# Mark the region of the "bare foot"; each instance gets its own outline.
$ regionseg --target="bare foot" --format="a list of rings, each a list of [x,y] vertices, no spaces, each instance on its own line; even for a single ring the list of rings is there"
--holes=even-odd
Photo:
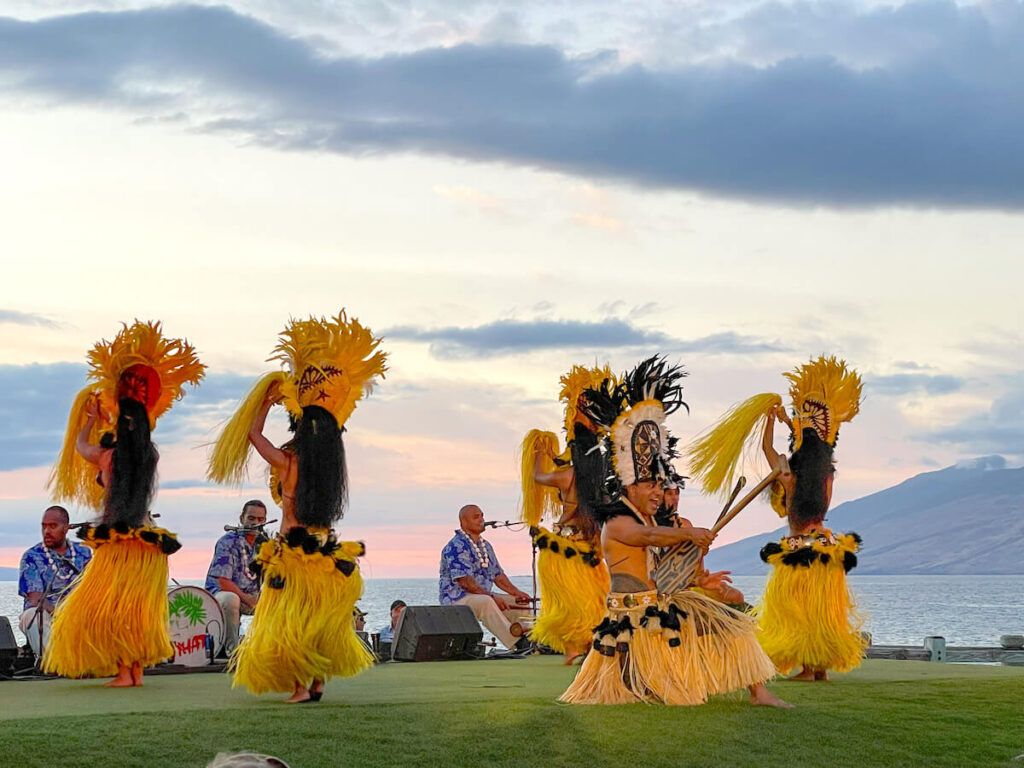
[[[131,667],[131,675],[134,687],[141,687],[143,684],[143,668],[140,662],[134,662]]]
[[[306,687],[296,684],[294,690],[293,695],[285,702],[291,704],[300,703],[311,700],[310,692]]]
[[[793,709],[794,705],[787,703],[770,692],[763,684],[750,687],[751,699],[751,704],[755,706],[766,706],[785,709]]]
[[[119,664],[117,675],[110,681],[104,684],[105,687],[120,688],[133,687],[135,684],[129,667],[125,665]]]
[[[816,680],[815,670],[808,667],[804,667],[801,672],[786,679],[792,681],[812,682]]]
[[[568,666],[572,664],[585,654],[585,651],[580,651],[577,647],[567,646],[564,656],[564,664]]]

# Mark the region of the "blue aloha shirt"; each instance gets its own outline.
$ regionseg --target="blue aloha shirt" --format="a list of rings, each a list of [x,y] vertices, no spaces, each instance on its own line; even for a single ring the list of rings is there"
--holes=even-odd
[[[453,604],[468,594],[454,579],[471,576],[483,590],[490,592],[493,587],[495,578],[504,574],[491,544],[481,537],[480,542],[486,550],[489,562],[486,569],[479,563],[471,541],[465,532],[458,530],[442,551],[441,555],[439,581],[439,602],[443,605]]]
[[[248,567],[254,556],[254,547],[247,542],[245,532],[231,531],[222,536],[216,543],[213,557],[206,576],[205,589],[213,594],[222,591],[216,579],[222,578],[232,581],[247,595],[255,595],[261,590],[256,576]]]
[[[21,559],[19,573],[19,595],[25,597],[23,611],[31,608],[26,596],[31,592],[43,592],[51,578],[50,593],[46,599],[51,605],[55,605],[58,598],[67,590],[77,574],[75,569],[62,562],[59,555],[52,552],[56,573],[47,558],[44,546],[41,542],[25,552]],[[63,557],[81,571],[92,557],[92,550],[87,546],[67,540],[68,551]]]

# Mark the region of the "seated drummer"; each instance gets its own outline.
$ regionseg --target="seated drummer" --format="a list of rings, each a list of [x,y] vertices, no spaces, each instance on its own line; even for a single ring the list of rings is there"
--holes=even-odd
[[[23,611],[20,615],[19,626],[37,657],[49,641],[50,624],[55,604],[92,557],[92,550],[87,546],[68,540],[69,515],[66,509],[60,506],[51,506],[45,510],[41,521],[42,541],[25,552],[21,558],[19,572],[19,594],[24,598]],[[42,629],[42,649],[40,645],[40,625]]]
[[[466,605],[470,607],[478,621],[510,650],[523,651],[530,647],[528,639],[523,635],[523,628],[507,616],[506,612],[514,609],[517,604],[526,606],[530,596],[516,587],[504,573],[490,543],[481,537],[485,527],[483,513],[477,505],[466,505],[459,510],[460,528],[442,550],[439,577],[440,604],[445,605]],[[491,592],[495,585],[511,596],[511,600]]]
[[[240,615],[252,615],[258,601],[260,587],[259,580],[249,567],[255,555],[257,531],[229,531],[217,541],[206,579],[205,588],[215,596],[223,611],[225,622],[225,651],[230,654],[239,642]],[[256,498],[244,504],[239,520],[242,527],[255,528],[264,524],[267,518],[267,511],[264,503]]]
[[[745,602],[743,593],[731,585],[731,571],[720,571],[711,573],[704,567],[703,556],[699,564],[695,586],[707,596],[740,610],[751,607]],[[694,527],[691,522],[678,514],[680,492],[684,484],[684,478],[673,472],[663,485],[663,501],[655,517],[656,524],[661,526],[678,527]]]

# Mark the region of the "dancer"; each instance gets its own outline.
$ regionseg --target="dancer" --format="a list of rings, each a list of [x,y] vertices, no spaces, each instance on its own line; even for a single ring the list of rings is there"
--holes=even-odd
[[[290,704],[321,700],[325,681],[333,676],[352,676],[371,666],[374,658],[355,633],[351,617],[363,585],[356,559],[366,553],[362,542],[339,542],[333,529],[346,508],[348,486],[342,429],[359,400],[371,391],[375,379],[384,377],[386,357],[370,330],[342,312],[335,318],[294,321],[285,329],[271,359],[282,362],[288,371],[269,373],[260,379],[217,439],[207,475],[216,482],[240,483],[252,446],[270,466],[270,493],[282,509],[282,524],[277,538],[261,545],[254,565],[261,570],[264,586],[249,630],[231,658],[235,685],[242,685],[257,694],[269,691],[291,692]],[[279,402],[287,408],[294,437],[279,448],[262,434],[269,409]]]
[[[688,448],[693,474],[702,480],[705,492],[714,493],[729,487],[745,449],[760,437],[762,452],[771,467],[782,471],[770,491],[771,504],[779,515],[788,519],[789,533],[778,542],[770,542],[761,551],[761,558],[773,568],[758,609],[760,641],[782,675],[801,668],[791,680],[826,681],[829,669],[844,672],[859,666],[867,643],[860,631],[862,623],[847,585],[846,574],[856,565],[860,539],[856,533],[834,534],[825,524],[835,475],[834,452],[840,425],[858,414],[862,387],[860,376],[835,357],[821,357],[784,374],[790,383],[793,418],[787,415],[780,395],[769,393],[755,396],[734,407],[719,423]],[[772,445],[776,418],[790,427],[790,457],[778,453]]]
[[[710,695],[748,688],[753,704],[789,707],[763,686],[774,674],[774,667],[758,645],[752,619],[692,590],[661,595],[651,577],[657,550],[690,541],[707,550],[714,536],[707,528],[657,526],[653,520],[663,499],[663,482],[669,475],[675,440],[668,436],[665,417],[685,405],[680,396],[683,371],[654,356],[640,363],[612,393],[587,390],[587,416],[609,430],[610,450],[616,477],[610,490],[615,500],[596,511],[603,522],[602,543],[611,574],[611,590],[606,599],[607,615],[594,631],[594,649],[560,700],[580,704],[611,704],[643,701],[679,705],[703,704]]]
[[[68,677],[114,676],[108,687],[142,686],[143,669],[174,656],[168,632],[168,556],[181,548],[174,534],[153,525],[149,510],[156,489],[158,453],[150,437],[158,419],[183,395],[183,384],[197,385],[206,370],[186,340],[164,339],[160,323],[136,323],[123,327],[112,342],[100,341],[89,353],[91,383],[79,393],[72,406],[63,448],[49,480],[57,498],[87,505],[101,512],[99,524],[80,527],[78,534],[95,554],[68,597],[55,610],[51,641],[43,657],[44,670]]]
[[[557,435],[532,429],[524,439],[521,452],[522,470],[523,519],[530,525],[531,536],[538,551],[538,572],[541,594],[540,613],[529,638],[565,655],[565,663],[569,664],[587,652],[593,628],[604,616],[604,601],[609,589],[609,576],[600,551],[600,529],[593,515],[594,506],[605,501],[602,497],[607,465],[599,440],[604,434],[581,410],[582,393],[589,388],[616,387],[615,378],[606,364],[604,368],[575,366],[561,378],[560,400],[565,404],[564,424],[567,440],[566,449],[560,452]],[[552,530],[539,525],[546,513],[556,518]]]

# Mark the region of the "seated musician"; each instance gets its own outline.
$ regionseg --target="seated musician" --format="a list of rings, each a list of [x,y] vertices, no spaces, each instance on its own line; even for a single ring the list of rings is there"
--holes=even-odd
[[[743,593],[731,584],[731,571],[719,571],[712,573],[705,568],[702,555],[698,568],[695,587],[707,596],[740,610],[747,610],[750,606],[745,601]],[[663,488],[663,500],[655,519],[657,525],[662,526],[691,528],[692,524],[687,518],[680,516],[678,512],[681,490],[684,485],[683,477],[673,472],[665,482]]]
[[[395,632],[402,614],[407,606],[405,602],[400,599],[395,599],[390,606],[390,623],[384,626],[378,631],[381,643],[393,643]]]
[[[45,510],[42,519],[42,541],[25,552],[21,559],[19,571],[19,594],[24,598],[23,611],[20,616],[19,626],[37,657],[41,654],[40,639],[40,627],[42,631],[42,648],[48,643],[52,614],[58,598],[70,588],[70,584],[92,557],[92,550],[86,546],[68,540],[69,518],[67,510],[60,506],[51,506]]]
[[[259,597],[260,585],[257,577],[249,568],[254,557],[258,530],[227,531],[216,543],[214,554],[206,576],[205,588],[215,596],[223,611],[225,622],[225,650],[228,654],[237,646],[239,638],[240,615],[253,615]],[[256,498],[244,504],[239,520],[242,528],[254,529],[266,523],[267,511],[264,503]]]
[[[468,605],[479,622],[510,650],[523,651],[529,648],[529,641],[523,634],[523,627],[505,614],[514,610],[516,605],[525,606],[529,601],[529,596],[513,584],[502,569],[490,543],[483,539],[484,515],[477,505],[466,505],[461,508],[459,514],[460,528],[446,545],[441,554],[439,581],[439,600],[442,605]],[[491,592],[495,585],[508,594],[512,599]]]

